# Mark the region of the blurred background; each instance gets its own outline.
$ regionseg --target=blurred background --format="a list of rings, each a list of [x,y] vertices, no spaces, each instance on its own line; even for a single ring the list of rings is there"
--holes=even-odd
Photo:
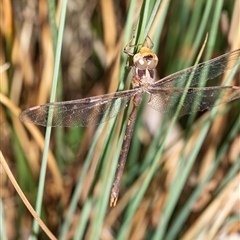
[[[45,181],[39,177],[43,153],[45,128],[23,123],[19,120],[20,113],[27,108],[49,102],[51,91],[59,23],[61,19],[60,11],[64,1],[2,0],[0,4],[1,19],[0,30],[0,124],[1,128],[0,149],[4,158],[21,189],[31,204],[35,209],[37,199],[41,199],[38,192],[40,180],[44,185],[43,198],[41,205],[41,218],[58,239],[240,239],[240,226],[239,222],[240,206],[239,186],[240,182],[240,99],[216,108],[212,112],[208,111],[180,118],[174,125],[169,136],[165,139],[171,119],[147,107],[147,99],[145,99],[139,110],[133,137],[121,185],[119,199],[116,207],[109,208],[109,196],[126,124],[131,105],[115,119],[100,125],[86,128],[52,128]],[[148,35],[154,43],[153,51],[157,54],[159,61],[156,72],[157,80],[194,64],[208,33],[207,43],[200,61],[202,62],[240,48],[240,0],[207,1],[203,0],[123,1],[69,0],[67,3],[61,52],[59,75],[55,101],[66,101],[104,94],[130,88],[131,74],[126,67],[127,57],[123,52],[123,48],[131,38],[135,29],[136,43],[143,43],[144,37]],[[0,183],[1,239],[27,239],[34,230],[37,239],[48,239],[44,231],[33,229],[33,218],[12,185],[4,169],[0,167]],[[231,71],[216,79],[207,83],[209,86],[226,84],[240,86],[240,76],[239,71],[228,78]]]

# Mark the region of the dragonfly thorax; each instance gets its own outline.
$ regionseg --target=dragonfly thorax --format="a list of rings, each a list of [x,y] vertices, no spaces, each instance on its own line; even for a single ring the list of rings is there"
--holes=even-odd
[[[155,80],[155,70],[153,69],[140,69],[136,67],[133,67],[132,72],[133,70],[133,76],[132,83],[134,88],[143,88],[145,92],[148,89],[149,85],[153,83]]]

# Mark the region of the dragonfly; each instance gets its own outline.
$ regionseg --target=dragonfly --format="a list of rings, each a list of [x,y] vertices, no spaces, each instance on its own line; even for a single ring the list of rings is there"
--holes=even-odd
[[[173,116],[178,109],[178,116],[182,116],[194,112],[206,110],[223,103],[227,103],[235,99],[240,98],[240,86],[223,86],[201,87],[194,87],[198,84],[217,77],[226,71],[240,65],[240,49],[222,55],[213,59],[185,69],[172,74],[159,80],[155,80],[156,68],[158,61],[158,57],[152,52],[153,44],[150,47],[147,39],[143,44],[133,45],[132,38],[123,50],[132,60],[130,65],[132,76],[132,89],[70,101],[57,102],[49,103],[29,108],[22,112],[20,116],[21,121],[43,126],[62,127],[77,127],[81,126],[85,127],[100,124],[110,119],[115,117],[127,107],[130,100],[132,100],[133,105],[127,124],[116,171],[110,195],[110,206],[116,206],[120,189],[120,184],[126,162],[132,136],[137,115],[137,111],[145,93],[149,95],[148,105],[159,112],[166,115]],[[180,109],[178,106],[179,101],[184,93],[184,98]],[[140,46],[138,51],[134,53],[130,50],[137,46]],[[197,99],[196,103],[193,102]]]

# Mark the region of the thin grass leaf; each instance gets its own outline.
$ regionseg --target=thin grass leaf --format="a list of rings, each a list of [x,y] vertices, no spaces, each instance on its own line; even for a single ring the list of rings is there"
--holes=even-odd
[[[50,101],[50,102],[54,102],[55,100],[55,96],[57,87],[57,83],[59,70],[61,51],[62,42],[63,36],[64,25],[65,21],[65,17],[67,6],[67,0],[63,1],[62,2],[61,12],[60,19],[58,37],[54,67],[53,81],[51,94]],[[38,192],[37,196],[36,209],[37,214],[40,215],[41,211],[42,202],[45,179],[47,165],[48,153],[49,146],[51,133],[51,127],[47,127],[46,130],[45,138],[45,142],[42,159],[42,163],[40,173]],[[39,226],[35,220],[33,223],[33,233],[37,234],[39,230]],[[33,239],[36,239],[36,235],[32,235]]]

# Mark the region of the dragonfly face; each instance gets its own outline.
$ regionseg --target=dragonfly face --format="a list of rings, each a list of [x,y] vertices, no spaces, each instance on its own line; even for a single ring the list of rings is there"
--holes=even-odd
[[[131,40],[128,45],[124,48],[124,52],[134,59],[132,69],[133,77],[132,81],[134,89],[123,91],[82,99],[63,102],[50,103],[30,108],[21,113],[20,118],[22,121],[44,126],[72,127],[97,125],[117,116],[119,112],[123,111],[126,107],[129,100],[133,99],[133,108],[130,115],[120,155],[110,198],[110,205],[115,207],[118,197],[120,183],[128,152],[137,114],[137,109],[142,100],[143,94],[146,91],[150,96],[149,105],[156,110],[162,113],[170,116],[174,114],[178,108],[179,101],[184,93],[185,97],[179,112],[179,116],[209,109],[219,104],[229,102],[240,97],[240,86],[202,87],[193,87],[201,81],[206,82],[207,80],[215,78],[224,72],[236,66],[240,66],[240,49],[228,53],[211,60],[175,73],[159,80],[155,81],[154,73],[158,60],[157,56],[152,52],[151,48],[143,46],[136,55],[128,51],[135,46],[131,45]]]
[[[158,57],[154,54],[150,48],[146,47],[142,47],[138,53],[133,56],[133,63],[134,65],[132,73],[133,75],[132,83],[134,88],[141,87],[146,91],[151,83],[155,81],[155,69],[158,63]]]
[[[133,60],[135,67],[141,70],[147,70],[145,69],[151,70],[155,69],[158,63],[158,57],[154,54],[150,48],[146,47],[142,47],[138,53],[134,55]]]

